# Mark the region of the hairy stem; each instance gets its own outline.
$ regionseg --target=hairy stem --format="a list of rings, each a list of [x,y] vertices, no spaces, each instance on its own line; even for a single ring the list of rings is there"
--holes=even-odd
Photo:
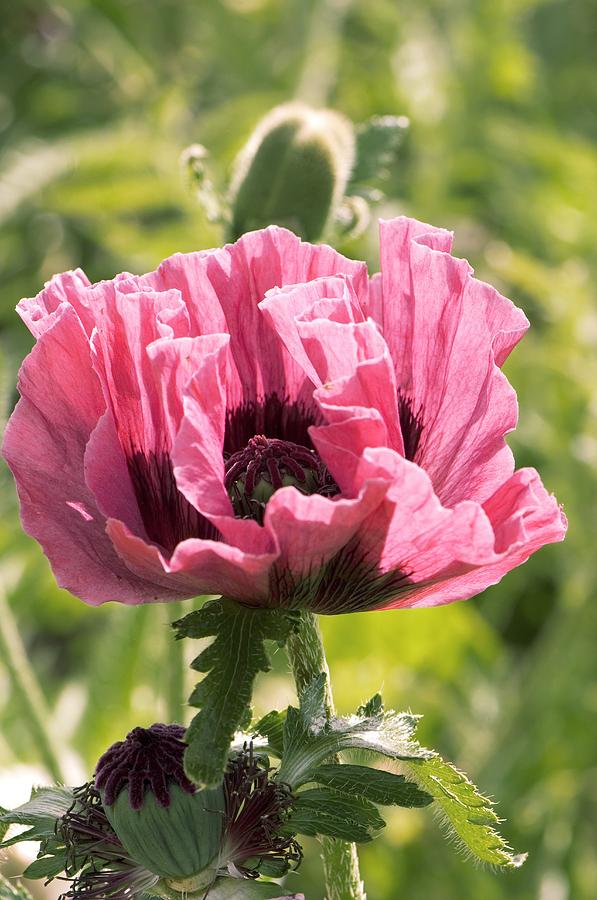
[[[321,634],[315,615],[303,610],[299,629],[288,638],[287,649],[297,689],[299,693],[315,677],[323,672],[326,676],[325,707],[328,717],[334,714],[334,707],[330,676]],[[360,878],[356,845],[324,836],[321,840],[326,892],[326,900],[366,900],[364,886]]]
[[[171,633],[166,633],[166,647],[164,696],[168,722],[185,724],[183,720],[187,707],[186,675],[188,668],[185,657],[185,648],[183,642],[174,640]],[[166,620],[169,626],[173,620],[181,618],[192,608],[188,601],[180,601],[166,606]]]
[[[64,782],[64,778],[58,752],[48,726],[50,717],[48,708],[35,674],[31,666],[11,609],[5,596],[4,586],[0,583],[0,656],[9,674],[15,694],[23,711],[23,720],[29,729],[43,764],[55,782]]]

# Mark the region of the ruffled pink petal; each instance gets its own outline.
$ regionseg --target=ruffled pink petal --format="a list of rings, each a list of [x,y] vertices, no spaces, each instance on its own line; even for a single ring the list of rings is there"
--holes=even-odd
[[[97,504],[98,509],[105,518],[116,518],[121,520],[136,534],[145,536],[145,528],[139,509],[126,460],[116,430],[111,410],[105,410],[92,432],[85,451],[84,460],[85,481]]]
[[[343,257],[330,248],[303,243],[291,232],[273,226],[264,230],[246,234],[238,241],[219,250],[196,254],[176,255],[162,264],[156,273],[144,277],[145,282],[161,290],[174,286],[180,291],[188,307],[194,334],[203,334],[209,331],[227,331],[232,335],[231,350],[234,367],[228,386],[227,405],[231,407],[275,393],[292,401],[301,399],[305,383],[305,374],[287,352],[258,309],[258,304],[272,287],[294,284],[327,275],[346,274],[351,277],[356,291],[366,296],[367,290],[366,266]]]
[[[413,434],[405,436],[405,447],[412,447],[413,458],[427,471],[442,502],[450,506],[465,498],[480,501],[487,499],[514,471],[513,457],[503,438],[517,423],[516,395],[498,368],[529,325],[523,313],[491,287],[475,279],[467,262],[450,256],[451,234],[412,220],[401,218],[381,223],[381,293],[375,280],[370,292],[369,309],[383,331],[394,360],[403,413],[403,423]]]
[[[426,580],[456,561],[468,564],[481,564],[494,561],[494,533],[488,518],[480,504],[465,500],[453,508],[444,507],[435,493],[430,479],[425,471],[388,448],[365,450],[362,463],[365,473],[380,476],[384,473],[393,479],[384,504],[377,512],[372,521],[367,523],[367,531],[361,538],[364,549],[376,554],[381,571],[399,569],[407,574],[416,583]]]
[[[396,388],[392,362],[385,342],[371,321],[364,321],[359,301],[348,279],[325,278],[309,284],[292,286],[281,290],[271,290],[260,306],[291,354],[318,388],[314,395],[329,425],[310,428],[310,435],[318,451],[344,494],[355,497],[361,486],[355,480],[359,457],[365,447],[390,445],[402,451],[402,437],[395,400]]]
[[[389,370],[386,359],[378,358],[359,363],[352,374],[323,385],[315,393],[315,398],[327,424],[323,426],[312,426],[309,430],[312,441],[343,493],[349,496],[355,496],[362,485],[362,467],[360,462],[365,449],[375,447],[386,447],[393,442],[398,452],[402,452],[401,435],[396,428],[396,410],[385,407],[385,416],[373,405],[376,399],[375,390],[368,389],[369,385],[375,386],[378,374],[382,383]],[[394,421],[392,433],[388,427],[388,423]]]
[[[187,379],[179,395],[179,399],[184,409],[184,414],[180,416],[180,427],[173,444],[172,457],[175,475],[179,488],[191,503],[205,515],[214,516],[233,515],[232,505],[224,486],[224,468],[223,449],[226,415],[226,375],[229,363],[229,335],[210,335],[193,339],[197,350],[197,358],[191,378]]]
[[[274,555],[250,555],[223,542],[190,539],[180,542],[169,562],[157,547],[150,545],[129,531],[123,523],[116,520],[109,520],[107,527],[107,532],[118,554],[131,573],[141,578],[150,580],[160,588],[181,597],[189,598],[204,594],[219,593],[246,603],[262,603],[267,599],[270,570]]]
[[[564,537],[567,527],[567,521],[555,497],[547,492],[541,481],[539,474],[533,468],[525,468],[518,471],[484,503],[483,507],[491,522],[494,529],[496,541],[496,551],[517,559],[510,568],[521,563],[544,544],[561,541]]]
[[[365,525],[360,537],[362,549],[377,557],[380,572],[402,572],[407,581],[395,598],[384,604],[384,608],[431,606],[469,598],[500,580],[506,572],[520,564],[544,544],[561,540],[565,531],[565,522],[554,498],[548,495],[534,470],[520,470],[483,505],[465,500],[449,510],[441,504],[426,473],[417,466],[389,451],[382,449],[367,451],[362,462],[368,474],[393,474],[395,479],[384,502]]]
[[[20,372],[19,389],[22,397],[6,429],[3,452],[15,477],[21,504],[21,516],[24,529],[40,543],[51,564],[59,584],[92,605],[113,599],[124,603],[142,602],[155,597],[155,587],[143,579],[132,575],[119,559],[105,533],[105,521],[84,479],[84,455],[90,435],[105,410],[101,389],[91,365],[88,341],[75,310],[69,305],[63,304],[49,327],[41,333],[36,345],[24,362]]]
[[[297,327],[297,322],[300,317],[307,315],[309,319],[334,317],[336,321],[352,322],[363,321],[363,315],[358,298],[350,280],[341,276],[330,276],[316,279],[306,284],[294,285],[273,289],[268,292],[265,299],[259,303],[259,308],[291,355],[314,385],[320,385],[321,381],[304,348]]]
[[[91,285],[81,268],[54,276],[36,297],[22,299],[17,306],[17,311],[33,335],[37,338],[53,325],[63,304],[72,306],[89,335],[93,327],[92,316],[86,302],[87,288]]]
[[[498,513],[499,518],[492,520],[496,541],[496,562],[462,574],[458,573],[415,591],[405,601],[390,605],[403,607],[429,607],[467,599],[480,593],[490,586],[499,582],[508,572],[527,561],[530,556],[546,544],[563,541],[568,524],[554,497],[546,492],[536,472],[532,470],[519,470],[512,477],[488,502],[492,513]]]
[[[345,497],[355,497],[362,486],[358,476],[361,469],[361,455],[365,448],[386,446],[387,440],[387,428],[380,414],[376,410],[354,407],[350,408],[342,407],[343,419],[323,426],[312,426],[309,430],[309,434],[316,450]]]
[[[158,294],[150,292],[122,293],[116,284],[107,282],[95,287],[106,292],[105,303],[96,307],[96,331],[94,335],[95,365],[103,385],[107,403],[112,412],[121,444],[127,458],[139,450],[146,453],[168,451],[178,426],[181,404],[176,395],[177,385],[173,385],[173,390],[163,392],[161,383],[154,378],[154,366],[147,350],[149,345],[166,337],[179,337],[187,313],[178,292],[171,291]],[[176,321],[177,333],[173,331],[172,321]],[[164,398],[170,406],[164,406]]]
[[[252,553],[264,553],[272,550],[269,537],[256,521],[236,518],[224,482],[225,477],[223,451],[226,416],[226,387],[229,364],[229,335],[208,335],[194,339],[198,357],[194,367],[193,377],[181,387],[180,394],[184,407],[184,415],[172,449],[174,472],[178,488],[191,504],[213,523],[226,541]]]
[[[265,516],[265,527],[273,535],[280,554],[276,562],[277,569],[282,573],[286,572],[297,582],[303,577],[317,570],[351,540],[365,520],[381,503],[390,483],[386,474],[380,474],[367,480],[357,498],[332,500],[316,494],[307,497],[291,486],[277,491],[267,504]]]

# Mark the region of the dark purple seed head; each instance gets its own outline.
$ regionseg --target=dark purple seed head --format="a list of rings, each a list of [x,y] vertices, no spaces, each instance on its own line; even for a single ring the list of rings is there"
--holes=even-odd
[[[124,740],[113,744],[102,756],[96,766],[95,787],[102,792],[103,803],[108,806],[112,805],[121,791],[127,786],[130,806],[135,810],[139,810],[143,804],[144,795],[147,790],[152,792],[160,806],[167,808],[170,804],[169,786],[176,783],[181,789],[190,794],[195,792],[195,787],[184,773],[183,760],[186,744],[184,740],[185,729],[181,726],[156,723],[148,728],[135,727]]]

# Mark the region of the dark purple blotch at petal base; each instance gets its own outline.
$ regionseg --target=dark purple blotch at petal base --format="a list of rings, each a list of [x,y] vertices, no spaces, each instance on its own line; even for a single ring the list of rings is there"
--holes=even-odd
[[[114,803],[122,789],[127,785],[130,805],[135,810],[140,810],[146,789],[153,793],[159,805],[165,808],[170,805],[169,786],[176,783],[181,789],[190,794],[195,792],[196,788],[184,773],[183,758],[186,747],[184,740],[185,730],[183,726],[156,723],[148,728],[135,727],[123,741],[116,742],[102,756],[98,762],[95,775],[95,787],[103,792],[103,803],[108,806]]]
[[[170,454],[165,451],[159,453],[146,453],[142,451],[132,451],[127,458],[128,470],[148,538],[163,547],[171,554],[180,542],[190,538],[197,538],[205,540],[218,540],[220,536],[218,530],[194,508],[178,489],[175,478]]]

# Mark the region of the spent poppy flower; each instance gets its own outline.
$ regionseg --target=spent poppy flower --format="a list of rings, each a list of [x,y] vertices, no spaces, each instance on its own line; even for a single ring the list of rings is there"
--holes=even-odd
[[[70,886],[60,899],[85,897],[123,899],[145,892],[158,896],[222,896],[217,888],[228,878],[256,880],[263,874],[281,877],[300,864],[303,852],[288,822],[295,799],[288,787],[276,779],[265,758],[254,754],[252,746],[230,752],[222,785],[214,789],[199,792],[186,778],[183,768],[184,727],[157,723],[147,728],[137,727],[110,748],[99,758],[94,780],[74,789],[60,789],[71,793],[72,802],[43,841],[38,859],[45,861],[45,874],[51,879],[62,870]],[[301,894],[276,898],[280,900],[300,900]]]
[[[169,257],[153,273],[91,284],[80,270],[56,276],[36,298],[20,301],[18,311],[38,341],[19,372],[20,400],[7,428],[3,450],[17,482],[24,528],[42,544],[60,584],[92,605],[110,600],[131,604],[219,593],[258,606],[306,607],[320,613],[435,605],[468,598],[497,581],[543,545],[564,538],[565,518],[533,469],[516,470],[505,436],[517,424],[516,394],[499,368],[529,325],[523,313],[492,287],[474,278],[468,262],[451,256],[451,233],[405,218],[381,222],[381,273],[369,279],[365,264],[346,259],[328,246],[312,246],[279,226],[250,233],[224,248]]]

